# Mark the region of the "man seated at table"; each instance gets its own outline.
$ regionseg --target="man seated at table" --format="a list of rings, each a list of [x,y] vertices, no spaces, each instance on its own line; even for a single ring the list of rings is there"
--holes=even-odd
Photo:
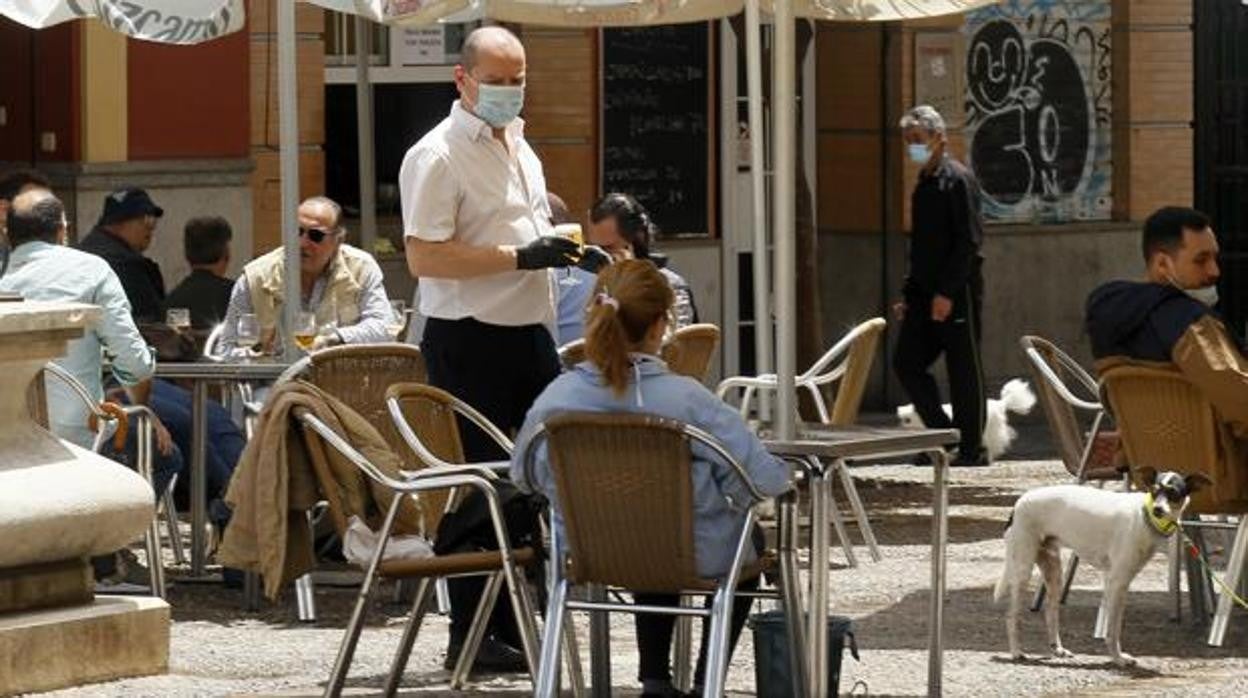
[[[9,270],[0,281],[0,291],[20,293],[26,300],[88,303],[101,307],[101,320],[86,330],[83,337],[69,342],[66,355],[54,361],[85,386],[93,401],[103,401],[101,350],[112,355],[112,375],[122,383],[134,403],[148,404],[155,361],[131,318],[131,310],[120,282],[108,264],[97,257],[65,246],[67,226],[63,204],[49,191],[39,187],[16,196],[7,215],[7,233],[14,248]],[[66,385],[53,377],[46,379],[49,427],[54,434],[83,448],[91,448],[95,434],[88,426],[88,410]],[[158,417],[152,424],[156,447],[153,460],[153,484],[156,495],[165,492],[172,477],[183,468],[182,455]],[[114,555],[93,561],[97,580],[112,584],[126,579],[146,584],[146,573],[131,556],[121,555],[127,562],[119,567]],[[133,466],[137,447],[137,429],[130,429],[125,454],[111,453],[111,446],[104,446],[105,453]]]
[[[164,323],[165,293],[164,279],[158,264],[143,254],[150,246],[160,219],[164,212],[144,189],[131,187],[117,190],[106,196],[101,215],[94,229],[78,243],[78,249],[97,255],[107,261],[121,282],[131,306],[136,323]]]
[[[387,342],[395,339],[387,328],[391,312],[380,267],[370,254],[343,242],[346,232],[341,222],[341,207],[322,195],[304,200],[298,208],[301,310],[315,313],[318,327],[326,330],[317,335],[313,348],[337,345]],[[285,247],[280,247],[248,263],[234,285],[221,340],[232,345],[236,336],[238,318],[245,314],[255,314],[261,328],[261,348],[267,352],[279,352],[285,333],[280,331],[285,288],[283,273],[285,262]]]
[[[737,412],[696,381],[672,374],[658,355],[676,296],[668,280],[654,264],[640,260],[623,260],[608,267],[598,275],[586,324],[586,360],[550,383],[529,410],[514,449],[509,474],[521,487],[544,494],[555,505],[554,522],[562,534],[562,514],[546,447],[539,444],[534,459],[533,481],[525,481],[524,453],[540,425],[551,416],[570,411],[650,413],[689,424],[714,435],[744,468],[761,494],[774,497],[790,489],[790,468],[768,452]],[[701,450],[694,452],[692,520],[697,573],[705,579],[727,576],[746,516],[741,506],[729,502],[748,502],[749,493],[725,463]],[[670,656],[675,618],[669,615],[637,614],[636,629],[643,696],[678,696],[671,682]],[[749,613],[750,599],[738,597],[732,608],[730,654]],[[637,605],[678,606],[677,595],[634,593]],[[695,674],[695,685],[702,685],[706,669],[706,632]],[[755,530],[755,548],[748,550],[746,563],[754,561],[762,531]],[[757,579],[741,581],[743,589],[756,588]]]
[[[218,216],[192,218],[184,227],[184,255],[191,269],[190,274],[167,296],[166,303],[167,308],[185,308],[189,311],[191,326],[197,330],[210,330],[224,320],[235,281],[225,276],[231,260],[230,244],[232,237],[232,229],[226,220]]]
[[[1208,398],[1218,416],[1236,438],[1239,446],[1233,460],[1248,467],[1248,362],[1241,341],[1235,338],[1216,310],[1219,245],[1208,216],[1190,208],[1167,207],[1156,211],[1145,223],[1141,242],[1147,272],[1143,282],[1112,281],[1094,290],[1088,299],[1086,324],[1099,371],[1125,359],[1173,365]]]

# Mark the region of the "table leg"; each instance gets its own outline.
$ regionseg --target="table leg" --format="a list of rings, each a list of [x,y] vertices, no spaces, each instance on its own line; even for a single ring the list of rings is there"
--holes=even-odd
[[[604,611],[590,611],[590,618],[591,694],[594,698],[609,698],[612,692],[611,679],[609,614]],[[597,584],[590,587],[590,598],[595,602],[603,602],[607,601],[605,589]]]
[[[808,686],[807,660],[805,653],[796,649],[806,647],[803,623],[804,613],[801,602],[800,581],[796,558],[796,553],[799,527],[798,522],[799,517],[796,493],[790,493],[780,500],[778,510],[778,547],[781,601],[785,617],[790,648],[795,648],[790,653],[790,668],[794,686],[801,697]]]
[[[942,449],[930,453],[934,463],[934,470],[931,569],[931,583],[929,643],[928,696],[937,697],[942,694],[943,660],[943,620],[946,573],[947,511],[947,483],[948,456]]]
[[[207,442],[206,405],[208,384],[204,381],[195,381],[192,390],[192,431],[190,464],[191,488],[191,576],[196,577],[203,576],[205,571],[205,546],[204,533],[206,518],[206,456]]]
[[[829,499],[831,495],[831,482],[818,459],[811,459],[812,475],[810,480],[811,502],[810,600],[807,616],[808,677],[809,697],[827,696],[827,640],[828,554]]]

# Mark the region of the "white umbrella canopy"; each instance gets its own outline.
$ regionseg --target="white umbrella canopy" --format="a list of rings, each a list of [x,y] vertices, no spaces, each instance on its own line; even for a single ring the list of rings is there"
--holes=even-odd
[[[245,8],[242,0],[0,0],[0,15],[30,28],[41,29],[71,20],[92,17],[98,18],[111,28],[133,38],[169,44],[193,44],[211,40],[239,30],[244,26]]]
[[[435,0],[431,3],[414,0],[308,0],[313,3],[329,9],[356,14],[385,24],[421,25],[436,22],[462,22],[485,18],[505,22],[548,26],[583,27],[639,26],[704,21],[737,14],[742,10],[744,0]]]

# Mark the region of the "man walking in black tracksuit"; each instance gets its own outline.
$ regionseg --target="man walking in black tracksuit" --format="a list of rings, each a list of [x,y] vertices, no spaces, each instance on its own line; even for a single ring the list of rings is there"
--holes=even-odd
[[[909,271],[903,291],[904,300],[895,307],[903,319],[893,367],[925,425],[932,428],[958,427],[962,438],[953,465],[987,465],[987,455],[981,444],[986,414],[986,398],[979,351],[983,285],[981,267],[982,220],[980,216],[978,183],[969,169],[946,153],[945,122],[939,113],[930,106],[918,106],[908,112],[900,122],[910,161],[923,167],[912,196],[912,228],[909,256]],[[939,389],[929,367],[944,353],[951,392],[952,420],[943,411]]]

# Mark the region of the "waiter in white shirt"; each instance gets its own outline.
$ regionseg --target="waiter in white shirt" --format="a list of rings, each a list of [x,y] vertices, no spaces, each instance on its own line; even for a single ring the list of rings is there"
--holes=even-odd
[[[598,262],[597,254],[584,258],[576,242],[553,236],[541,163],[523,137],[523,121],[518,117],[523,105],[526,63],[524,49],[517,37],[506,29],[493,26],[474,30],[466,39],[454,75],[460,98],[451,107],[450,115],[415,144],[405,155],[399,177],[409,271],[420,280],[420,311],[427,319],[421,344],[431,382],[475,407],[506,433],[518,430],[534,400],[561,370],[550,328],[554,325],[555,299],[550,268]],[[524,670],[523,655],[515,651],[510,632],[486,640],[477,658],[477,667]],[[472,599],[451,588],[452,622],[447,664],[453,663],[471,621]],[[464,430],[464,448],[468,461],[505,460],[508,456],[476,429]],[[472,584],[469,580],[457,580],[453,587]],[[507,616],[496,607],[495,620]]]

